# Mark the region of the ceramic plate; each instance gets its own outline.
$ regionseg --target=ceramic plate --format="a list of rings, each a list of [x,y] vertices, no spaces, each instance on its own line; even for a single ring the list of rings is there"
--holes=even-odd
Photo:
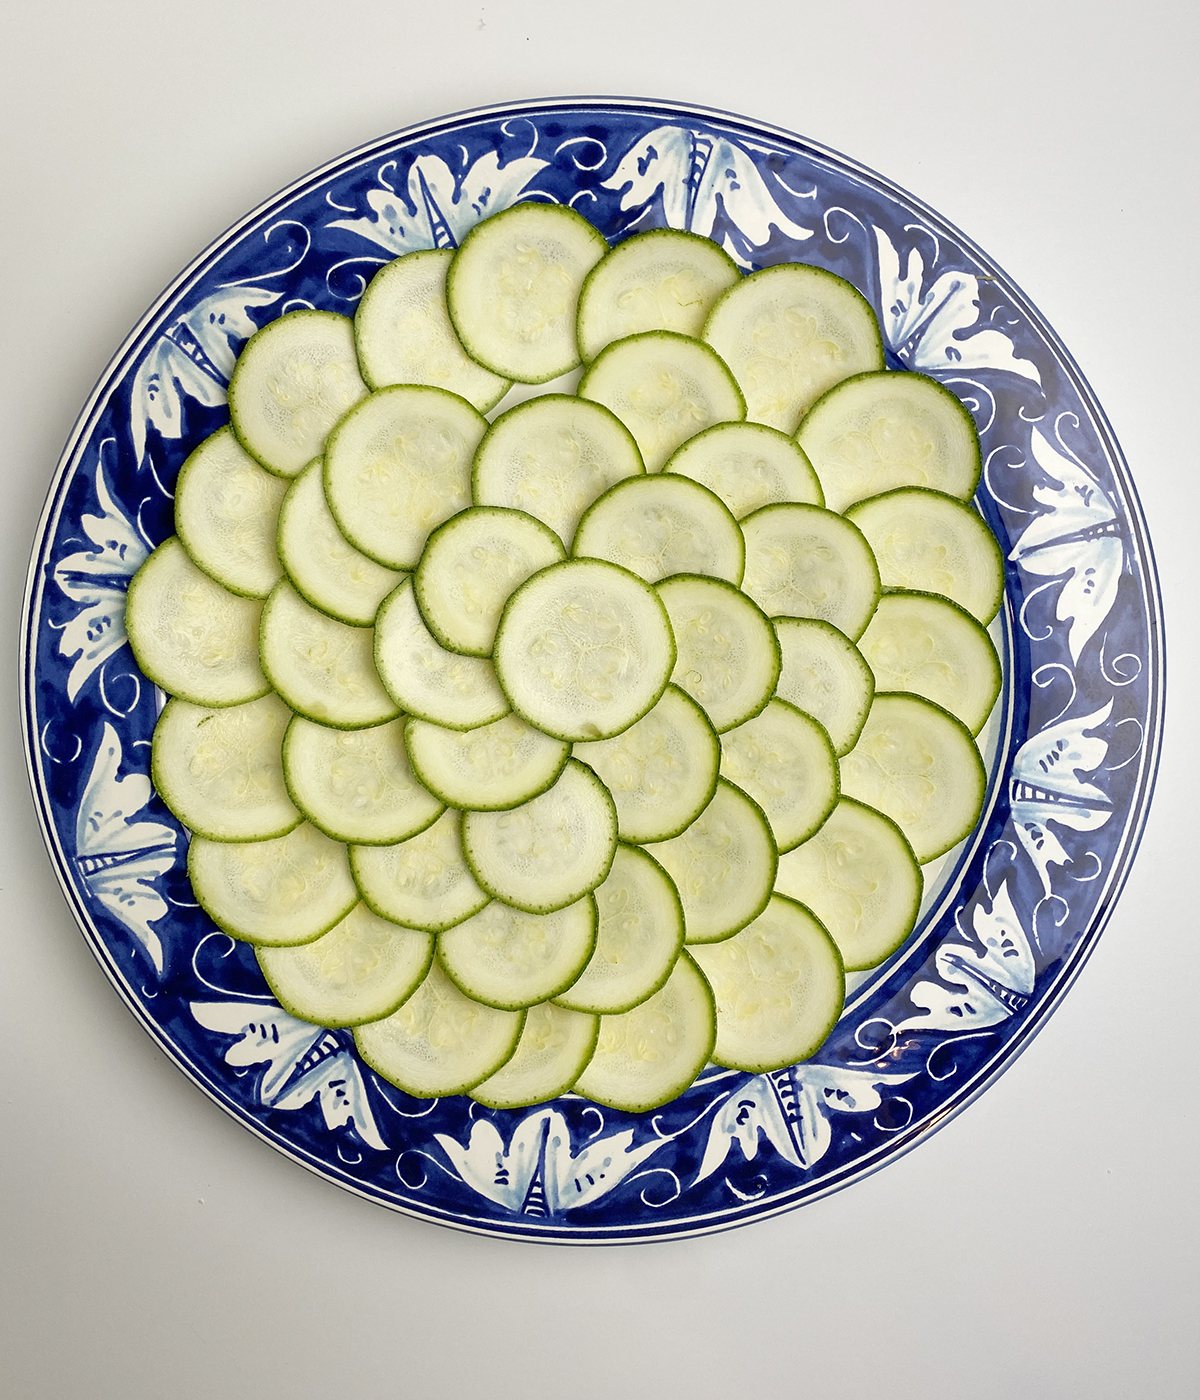
[[[984,254],[936,214],[870,171],[798,137],[724,114],[655,103],[603,99],[549,101],[457,115],[381,140],[298,181],[231,229],[169,288],[115,357],[80,417],[51,488],[34,551],[24,627],[26,746],[38,809],[58,877],[97,958],[138,1019],[192,1080],[255,1133],[330,1181],[404,1212],[465,1229],[552,1242],[623,1242],[712,1231],[781,1212],[845,1185],[902,1153],[986,1087],[1028,1042],[1090,954],[1124,879],[1145,818],[1158,753],[1163,681],[1160,609],[1152,559],[1133,485],[1102,412],[1071,358],[1028,300]],[[876,307],[892,366],[932,374],[968,404],[981,433],[985,470],[976,501],[1004,546],[1008,588],[997,631],[1006,681],[985,741],[990,790],[978,830],[933,871],[918,930],[885,966],[852,982],[839,1026],[812,1061],[767,1075],[710,1070],[676,1101],[646,1116],[612,1112],[570,1095],[536,1109],[493,1113],[464,1098],[416,1101],[377,1078],[356,1056],[351,1035],[294,1020],[270,998],[250,948],[217,931],[195,903],[185,874],[186,835],[150,788],[149,743],[161,698],[137,671],[122,618],[127,582],[153,546],[172,533],[172,485],[189,450],[227,419],[226,388],[240,344],[260,325],[296,306],[349,312],[381,263],[412,249],[455,245],[483,215],[525,199],[571,203],[611,239],[658,225],[689,229],[719,241],[745,270],[797,259],[848,277]]]

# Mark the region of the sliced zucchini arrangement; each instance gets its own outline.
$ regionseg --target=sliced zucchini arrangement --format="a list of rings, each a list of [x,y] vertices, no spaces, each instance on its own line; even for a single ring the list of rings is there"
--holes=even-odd
[[[885,371],[876,317],[855,287],[828,272],[792,263],[745,276],[710,240],[659,229],[612,248],[575,210],[529,202],[484,219],[457,249],[408,253],[377,272],[353,320],[327,312],[291,311],[250,337],[229,388],[230,419],[185,464],[176,498],[176,533],[149,557],[130,587],[126,629],[141,670],[170,696],[153,739],[152,781],[192,837],[188,869],[199,904],[221,929],[252,944],[271,990],[292,1015],[352,1032],[364,1061],[407,1094],[470,1094],[489,1108],[520,1108],[571,1091],[626,1112],[652,1110],[681,1093],[709,1063],[760,1074],[814,1055],[840,1017],[848,973],[876,967],[910,936],[922,901],[922,868],[970,835],[984,806],[986,774],[977,739],[1000,693],[1001,667],[987,629],[1004,592],[1001,551],[973,503],[980,449],[971,416],[943,386],[914,372]],[[582,363],[579,395],[546,393],[504,408],[510,382],[539,385]]]

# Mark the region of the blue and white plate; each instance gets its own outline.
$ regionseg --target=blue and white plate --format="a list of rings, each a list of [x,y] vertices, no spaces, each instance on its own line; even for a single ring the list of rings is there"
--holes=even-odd
[[[848,1184],[906,1150],[984,1089],[1029,1041],[1089,956],[1126,875],[1145,817],[1157,762],[1163,698],[1162,620],[1153,560],[1131,479],[1102,412],[1072,359],[1028,300],[983,253],[932,211],[870,171],[795,136],[723,114],[655,103],[602,99],[546,101],[449,117],[376,142],[304,178],[233,227],[174,283],[121,348],[85,407],[56,473],[34,549],[24,626],[26,744],[37,806],[58,877],[98,960],[143,1025],[194,1082],[264,1140],[331,1181],[387,1206],[464,1229],[554,1242],[621,1242],[712,1231],[783,1211]],[[123,607],[129,579],[154,545],[172,533],[172,485],[188,451],[227,419],[226,388],[241,343],[260,325],[296,306],[350,312],[376,267],[409,249],[454,245],[485,214],[526,199],[571,203],[611,239],[664,224],[713,237],[746,269],[800,259],[850,279],[877,309],[892,366],[933,374],[967,403],[981,431],[985,468],[977,502],[1004,546],[1008,590],[1000,628],[1006,685],[988,737],[991,785],[980,828],[937,871],[916,933],[884,967],[854,981],[838,1028],[812,1061],[767,1075],[711,1070],[676,1101],[649,1115],[619,1114],[570,1095],[537,1109],[491,1112],[464,1098],[416,1101],[378,1079],[356,1056],[351,1035],[294,1020],[270,997],[251,950],[217,931],[195,903],[185,872],[186,835],[152,790],[147,770],[158,699],[127,649]]]

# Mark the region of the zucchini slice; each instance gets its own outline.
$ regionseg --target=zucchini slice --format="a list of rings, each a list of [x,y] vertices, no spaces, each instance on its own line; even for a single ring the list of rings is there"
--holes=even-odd
[[[616,815],[611,795],[589,767],[569,759],[559,779],[546,792],[515,808],[501,812],[466,812],[463,817],[463,844],[467,862],[480,886],[496,899],[530,913],[548,914],[579,901],[607,877],[617,845]]]
[[[264,470],[243,448],[228,425],[204,440],[189,456],[181,469],[175,492],[175,520],[179,538],[195,564],[230,591],[246,597],[265,598],[282,573],[275,542],[276,520],[289,483]]]
[[[746,542],[746,571],[742,586],[769,617],[817,618],[832,624],[856,642],[875,611],[881,590],[879,569],[868,541],[854,524],[832,511],[814,505],[784,504],[764,507],[742,521],[741,526]]]
[[[712,801],[696,821],[678,837],[666,842],[649,844],[647,850],[663,866],[678,890],[684,913],[686,943],[718,942],[738,932],[765,908],[774,886],[778,856],[765,815],[755,802],[734,785],[721,778]]]
[[[591,957],[596,941],[596,903],[589,895],[566,907],[547,914],[534,914],[494,901],[478,913],[439,935],[437,955],[449,977],[462,991],[483,1004],[509,1010],[522,1009],[550,999],[571,985]]]
[[[877,694],[857,744],[841,761],[842,793],[872,806],[894,820],[910,843],[918,862],[924,864],[945,853],[971,832],[980,816],[986,794],[986,771],[974,739],[963,723],[932,702],[907,694]]]
[[[741,274],[735,262],[720,245],[707,238],[679,229],[653,229],[628,238],[606,253],[587,275],[579,298],[577,328],[580,354],[589,363],[611,342],[643,331],[666,330],[698,338],[711,308],[719,296],[740,280]]]
[[[780,858],[775,890],[810,908],[838,944],[847,973],[875,967],[899,948],[914,928],[923,895],[923,875],[910,845],[898,826],[881,812],[849,798],[842,798],[820,830],[808,841]]]
[[[762,913],[736,936],[718,944],[694,949],[692,953],[713,990],[716,1006],[716,1041],[711,1057],[716,1064],[759,1074],[801,1062],[817,1051],[837,1022],[844,1003],[844,970],[837,946],[819,920],[800,904],[776,894]]]
[[[404,737],[413,769],[426,787],[448,806],[476,811],[498,811],[515,807],[546,791],[558,779],[571,752],[571,745],[542,733],[511,713],[490,724],[461,732],[413,718],[407,722]]]
[[[347,317],[327,311],[293,310],[253,333],[240,353],[229,385],[228,402],[233,430],[244,447],[263,466],[281,477],[293,477],[324,450],[327,436],[348,410],[369,392],[359,373],[352,323]]]
[[[935,702],[962,721],[977,736],[991,712],[1000,691],[1003,676],[996,649],[986,630],[962,607],[938,595],[897,591],[885,594],[858,645],[874,675],[878,691],[908,691]]]
[[[952,599],[986,627],[999,610],[1004,594],[1005,564],[997,539],[976,509],[944,493],[915,487],[896,489],[856,504],[846,514],[862,531],[877,558],[883,587],[939,594]]]
[[[824,392],[853,374],[884,368],[883,341],[871,304],[848,282],[824,269],[793,263],[771,266],[742,279],[717,301],[704,328],[703,338],[726,363],[746,396],[746,417],[793,435],[806,412]]]
[[[127,592],[125,626],[134,658],[145,676],[168,693],[201,706],[216,707],[241,704],[263,696],[272,688],[259,663],[258,634],[263,605],[260,601],[234,595],[194,565],[178,537],[171,537],[158,546],[134,575]]]
[[[853,376],[828,391],[806,414],[796,438],[819,475],[829,508],[841,512],[858,501],[901,487],[916,486],[940,490],[965,502],[973,495],[981,473],[980,443],[972,416],[960,400],[936,380],[914,372],[880,371]]]
[[[306,822],[282,837],[256,842],[213,842],[197,836],[189,843],[188,874],[198,902],[219,928],[230,935],[259,945],[286,946],[310,943],[343,919],[358,901],[345,846],[330,839]]]
[[[514,711],[549,735],[568,741],[600,739],[619,734],[652,708],[663,693],[675,662],[675,645],[666,609],[655,590],[630,572],[604,561],[585,559],[556,564],[534,575],[511,595],[497,632],[494,656],[497,678]]]
[[[424,979],[433,957],[434,936],[380,919],[361,901],[334,927],[311,943],[293,947],[259,947],[255,954],[271,991],[285,1010],[303,1020],[331,1028],[349,1027],[384,1018],[397,1009]]]
[[[466,730],[489,724],[503,716],[510,709],[490,660],[464,656],[444,649],[428,630],[418,608],[411,578],[403,583],[382,603],[376,619],[374,664],[385,688],[405,713],[450,728]]]
[[[709,488],[720,497],[739,521],[764,506],[791,502],[824,506],[821,484],[806,455],[794,439],[767,425],[748,422],[717,424],[689,439],[672,455],[663,472],[684,475]]]
[[[519,510],[477,506],[464,510],[431,532],[413,577],[416,602],[427,627],[444,648],[467,655],[490,658],[494,645],[496,628],[505,603],[518,586],[537,571],[565,559],[565,551],[556,533],[542,522]]]
[[[609,249],[605,238],[573,209],[562,205],[523,202],[478,223],[465,237],[451,264],[447,281],[448,311],[461,342],[471,357],[497,374],[523,383],[538,384],[559,377],[580,363],[575,329],[580,290],[587,274]]]
[[[350,867],[363,899],[375,914],[406,926],[438,934],[476,913],[487,904],[489,897],[476,883],[464,858],[460,814],[450,809],[426,829],[400,843],[385,846],[353,845],[349,848]]]
[[[608,488],[625,479],[646,472],[639,450],[629,430],[608,408],[571,395],[547,394],[516,405],[497,417],[478,448],[473,464],[472,491],[475,504],[518,509],[538,518],[556,532],[566,548],[570,547],[583,511]]]
[[[696,819],[715,793],[720,755],[719,741],[703,709],[680,688],[669,684],[655,707],[621,734],[611,739],[574,745],[573,756],[593,768],[608,789],[616,807],[619,834],[623,840],[637,842],[666,840],[679,834]]]
[[[647,999],[666,982],[683,946],[684,914],[674,883],[654,858],[638,847],[621,844],[617,848],[610,874],[594,893],[599,916],[596,946],[586,966],[573,983],[554,999],[559,1006],[599,1014],[615,1014],[631,1009]]]
[[[279,511],[277,541],[278,555],[295,589],[311,606],[347,624],[363,627],[372,626],[381,601],[403,581],[403,573],[381,566],[355,548],[342,534],[326,502],[323,484],[323,459],[317,458],[292,483]]]
[[[840,757],[853,748],[869,713],[875,689],[873,674],[858,648],[841,632],[828,622],[812,619],[777,618],[773,625],[779,642],[782,665],[775,694],[818,721],[828,733],[836,755]]]
[[[788,851],[810,837],[823,823],[837,803],[839,792],[839,765],[824,726],[786,701],[773,698],[759,715],[721,736],[721,774],[760,804],[780,853]]]
[[[452,326],[446,300],[446,278],[455,250],[438,248],[411,252],[385,265],[373,276],[359,302],[354,321],[357,352],[363,377],[372,390],[396,384],[423,385],[445,389],[463,397],[483,414],[495,406],[511,386],[510,381],[491,372],[468,357]]]
[[[151,769],[154,786],[177,819],[194,833],[218,841],[262,840],[286,834],[303,819],[287,793],[281,759],[281,745],[292,713],[274,694],[240,705],[209,709],[178,699],[169,700],[154,730]]]
[[[444,811],[444,803],[422,785],[412,771],[404,745],[404,718],[357,730],[334,729],[297,716],[291,721],[283,741],[283,770],[291,798],[312,823],[333,839],[355,844],[391,845],[410,838],[431,825]]]
[[[342,419],[329,437],[324,458],[323,481],[328,504],[343,535],[361,552],[390,570],[414,569],[431,530],[470,504],[471,462],[488,423],[469,402],[443,389],[421,386],[397,385],[375,391]]]
[[[734,516],[716,494],[684,476],[656,475],[631,478],[612,487],[584,511],[572,547],[572,556],[603,559],[622,566],[651,584],[680,572],[721,578],[736,586],[741,582],[745,563],[745,542]]]
[[[293,710],[321,724],[347,729],[375,726],[397,716],[398,708],[382,685],[373,660],[374,630],[345,624],[311,607],[285,578],[277,585],[262,609],[260,649],[262,668],[276,690]]]
[[[718,735],[742,723],[763,709],[774,691],[780,674],[780,649],[771,623],[752,599],[726,582],[683,573],[663,581],[657,588],[669,615],[678,653],[671,679],[702,707]]]
[[[677,448],[688,439],[716,423],[742,420],[747,416],[742,392],[722,359],[702,341],[662,330],[634,335],[609,345],[586,370],[578,389],[580,396],[608,406],[633,434],[648,472],[659,472]]]
[[[471,1097],[486,1106],[498,1109],[525,1107],[550,1100],[568,1091],[591,1059],[598,1039],[599,1017],[568,1010],[550,1002],[528,1008],[516,1052],[497,1072],[470,1091]]]
[[[607,1107],[629,1112],[646,1112],[666,1104],[689,1086],[710,1058],[716,1035],[715,1003],[708,982],[685,950],[662,987],[638,1006],[623,1013],[602,1016],[596,1050],[574,1087],[577,1093]]]
[[[370,1068],[404,1092],[420,1099],[463,1094],[496,1072],[514,1053],[524,1024],[524,1013],[498,1010],[481,1005],[457,990],[435,958],[422,982],[397,1011],[384,1018],[354,1028],[357,1051]]]

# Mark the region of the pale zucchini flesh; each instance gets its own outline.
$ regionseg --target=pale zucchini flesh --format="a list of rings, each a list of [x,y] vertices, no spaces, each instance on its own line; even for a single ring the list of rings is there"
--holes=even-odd
[[[827,622],[813,619],[779,618],[773,624],[780,645],[781,667],[776,695],[818,721],[828,733],[836,755],[840,757],[853,748],[869,713],[875,689],[873,674],[858,648],[839,630]]]
[[[488,903],[489,895],[478,886],[464,858],[460,813],[449,809],[431,825],[406,841],[390,845],[352,845],[349,849],[350,868],[362,897],[376,915],[410,927],[438,933],[478,912]]]
[[[826,504],[819,479],[803,450],[793,438],[760,422],[720,423],[687,440],[669,459],[663,472],[684,475],[709,488],[722,499],[738,521],[765,506],[790,502],[818,505]]]
[[[499,1070],[470,1091],[472,1098],[488,1107],[502,1109],[525,1107],[548,1101],[570,1090],[592,1057],[599,1034],[599,1017],[569,1010],[548,1002],[528,1008],[516,1052]]]
[[[405,727],[405,742],[414,771],[427,788],[449,806],[477,811],[497,811],[515,807],[546,791],[558,778],[572,750],[569,744],[546,735],[512,714],[479,728],[457,731],[412,718]]]
[[[151,766],[153,784],[175,816],[194,833],[218,841],[260,840],[286,834],[304,818],[289,797],[283,774],[281,746],[292,712],[273,694],[245,704],[211,709],[173,698],[166,705],[154,731]]]

